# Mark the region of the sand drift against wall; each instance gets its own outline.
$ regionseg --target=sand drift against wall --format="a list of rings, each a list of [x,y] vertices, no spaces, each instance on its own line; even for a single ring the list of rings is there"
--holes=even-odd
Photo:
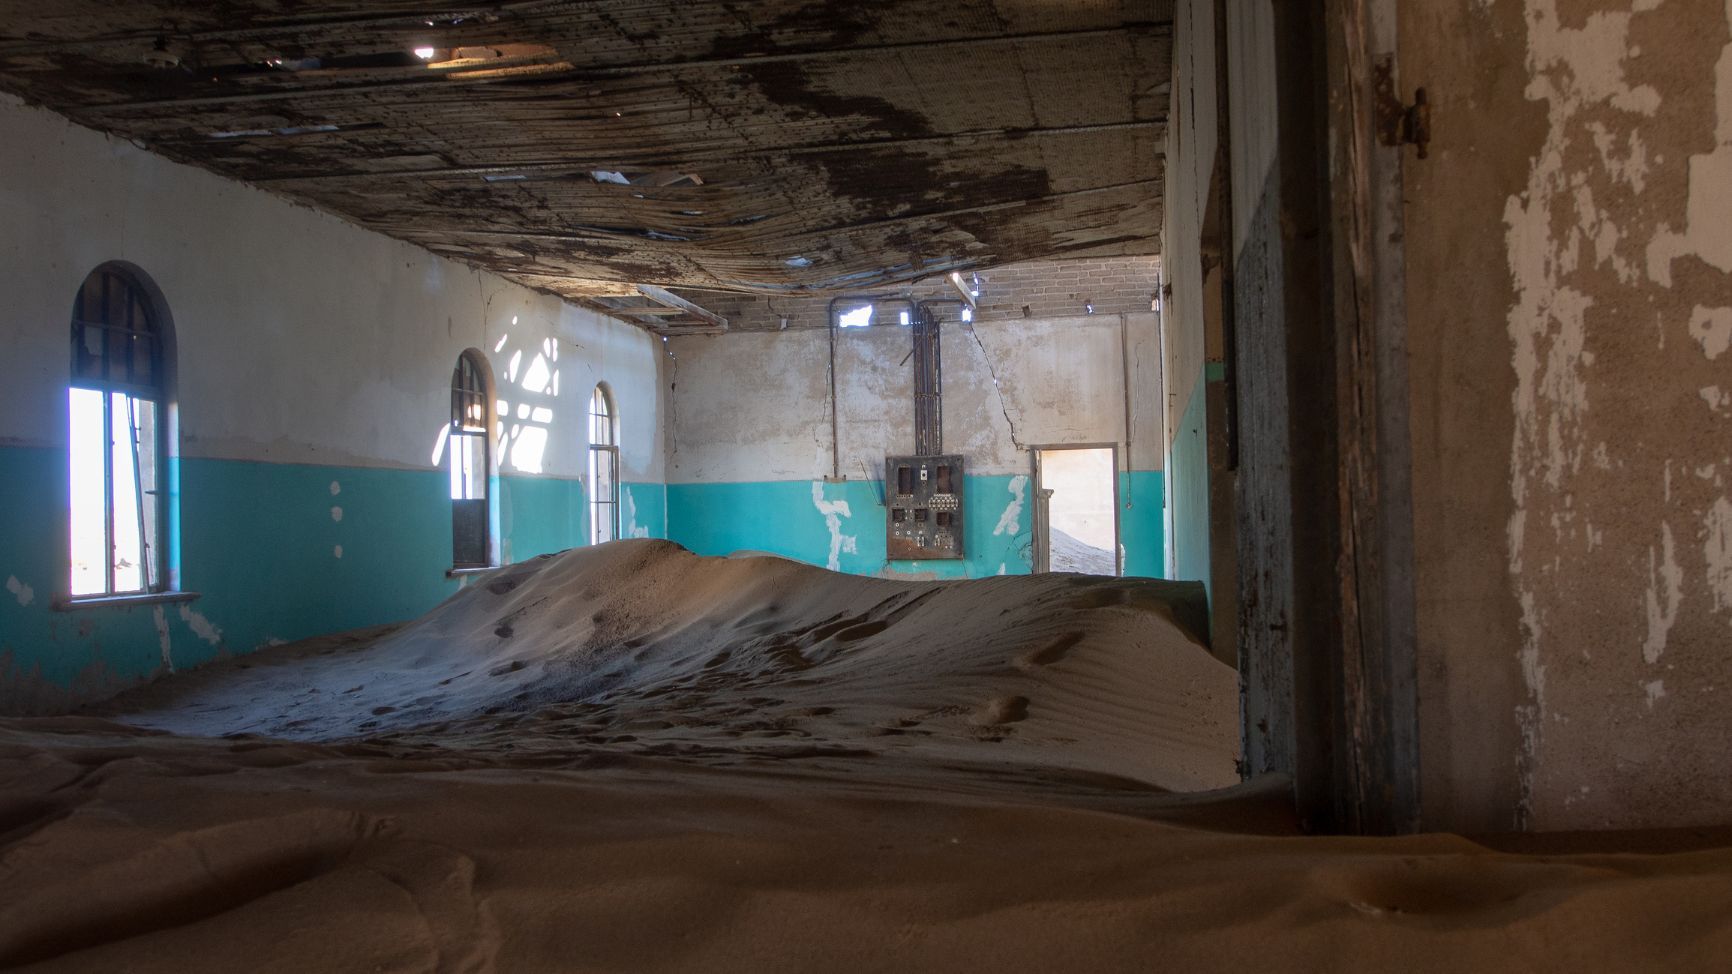
[[[1056,575],[919,584],[839,575],[775,558],[703,559],[665,542],[633,541],[549,556],[493,572],[413,624],[279,648],[167,680],[114,703],[110,715],[0,722],[0,969],[161,971],[940,970],[1277,970],[1708,969],[1732,951],[1732,852],[1710,849],[1665,855],[1512,856],[1453,836],[1344,841],[1297,837],[1278,781],[1207,794],[1174,793],[1232,783],[1237,680],[1178,624],[1193,612],[1185,585]],[[1705,847],[1714,836],[1646,836],[1648,846]]]
[[[244,733],[308,741],[363,736],[477,748],[555,750],[580,745],[671,755],[745,749],[770,755],[840,748],[878,752],[919,746],[1001,763],[991,744],[1012,743],[1016,761],[1121,776],[1162,790],[1197,790],[1234,784],[1236,678],[1173,620],[1173,613],[1200,615],[1193,586],[1135,580],[1007,577],[965,584],[903,582],[847,576],[776,558],[703,558],[668,542],[642,541],[575,550],[501,569],[413,623],[375,640],[319,641],[243,659],[124,697],[115,705],[128,722],[181,734],[211,736]]]

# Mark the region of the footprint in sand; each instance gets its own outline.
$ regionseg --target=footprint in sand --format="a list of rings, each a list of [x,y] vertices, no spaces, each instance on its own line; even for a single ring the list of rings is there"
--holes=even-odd
[[[1024,720],[1028,716],[1029,698],[1022,696],[1004,696],[988,701],[977,710],[971,722],[980,725],[991,726],[1018,722]]]
[[[1084,638],[1084,634],[1080,632],[1069,632],[1038,648],[1022,655],[1015,662],[1020,667],[1043,667],[1057,662],[1069,654]]]

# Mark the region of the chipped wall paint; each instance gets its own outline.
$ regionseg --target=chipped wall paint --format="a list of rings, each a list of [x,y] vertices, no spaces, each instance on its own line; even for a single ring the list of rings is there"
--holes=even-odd
[[[853,516],[847,500],[828,500],[825,496],[825,483],[815,480],[811,486],[813,506],[824,519],[825,527],[829,535],[827,556],[825,566],[832,571],[840,571],[841,554],[845,551],[851,554],[858,553],[858,536],[842,533],[842,520]]]
[[[668,537],[704,554],[759,549],[850,572],[973,575],[1029,571],[1028,532],[1032,486],[1030,445],[1119,443],[1120,523],[1127,572],[1159,576],[1164,538],[1159,405],[1161,394],[1155,315],[1006,320],[975,325],[946,324],[942,336],[945,448],[964,455],[969,486],[988,484],[986,496],[970,494],[967,562],[885,562],[881,481],[886,454],[907,452],[913,441],[909,330],[894,324],[847,330],[836,335],[840,481],[832,480],[828,332],[814,329],[678,338],[668,343]],[[1131,445],[1125,450],[1124,348],[1131,354]]]
[[[1031,522],[1026,505],[1028,476],[967,476],[964,483],[969,499],[964,522],[966,559],[954,561],[888,561],[885,545],[885,510],[876,485],[859,481],[827,483],[822,480],[668,485],[668,537],[699,553],[722,556],[744,551],[773,554],[856,574],[935,578],[973,577],[1027,573],[1031,568]],[[1162,540],[1158,520],[1121,520],[1137,530],[1123,532],[1126,574],[1160,578]],[[1162,503],[1160,474],[1147,472],[1121,475],[1120,504],[1158,511]]]
[[[1428,2],[1402,7],[1403,86],[1425,85],[1434,97],[1432,158],[1406,166],[1409,335],[1413,398],[1423,771],[1427,827],[1472,829],[1690,825],[1720,821],[1732,796],[1732,703],[1726,689],[1732,678],[1732,601],[1717,595],[1726,560],[1716,541],[1732,462],[1732,415],[1719,403],[1732,327],[1732,195],[1725,193],[1732,156],[1732,8],[1723,0],[1628,0],[1584,6],[1548,0],[1496,0],[1472,6]],[[1484,248],[1487,231],[1501,223],[1504,247]]]
[[[827,483],[822,480],[668,485],[670,538],[701,554],[723,556],[741,552],[772,554],[855,574],[932,578],[986,577],[1002,572],[1027,573],[1030,565],[1030,525],[1012,491],[1013,482],[1026,476],[965,476],[968,501],[964,514],[965,560],[888,561],[885,540],[886,511],[876,485],[861,481]],[[1014,506],[1018,512],[1006,525],[1005,512]]]
[[[1029,477],[1022,475],[1018,475],[1011,478],[1007,486],[1013,498],[1005,506],[993,531],[994,535],[1014,534],[1020,521]]]

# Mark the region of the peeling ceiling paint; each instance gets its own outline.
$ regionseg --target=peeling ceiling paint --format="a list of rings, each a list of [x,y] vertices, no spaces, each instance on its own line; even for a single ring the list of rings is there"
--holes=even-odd
[[[780,293],[852,289],[1025,259],[1156,254],[1172,33],[1171,0],[760,0],[600,0],[584,3],[526,0],[465,7],[448,3],[239,1],[220,4],[67,2],[44,5],[6,0],[0,25],[0,88],[178,160],[256,184],[368,227],[568,298],[631,293],[631,283]]]

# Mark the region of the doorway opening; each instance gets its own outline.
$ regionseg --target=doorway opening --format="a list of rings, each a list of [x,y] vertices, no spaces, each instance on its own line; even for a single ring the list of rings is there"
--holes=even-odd
[[[1122,550],[1119,542],[1117,456],[1116,446],[1086,445],[1037,447],[1033,450],[1035,486],[1035,571],[1042,572],[1057,571],[1116,576],[1122,574]]]

